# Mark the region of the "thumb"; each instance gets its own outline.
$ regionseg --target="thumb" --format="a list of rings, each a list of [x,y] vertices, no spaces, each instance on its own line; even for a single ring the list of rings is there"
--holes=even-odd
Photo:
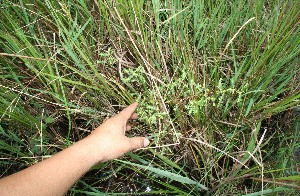
[[[135,137],[133,138],[129,138],[130,143],[129,144],[129,151],[135,150],[141,148],[148,146],[150,142],[147,138],[143,137]]]

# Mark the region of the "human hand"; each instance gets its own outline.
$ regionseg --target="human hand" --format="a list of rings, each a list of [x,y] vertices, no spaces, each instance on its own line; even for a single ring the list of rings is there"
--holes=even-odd
[[[121,111],[121,112],[105,121],[105,122],[93,131],[91,135],[86,138],[92,146],[92,151],[96,162],[103,162],[117,158],[121,156],[130,151],[141,148],[146,147],[150,143],[148,139],[144,137],[139,137],[129,138],[125,136],[125,132],[130,130],[131,126],[126,122],[130,119],[137,119],[137,114],[134,112],[138,105],[138,103],[133,103]]]
[[[107,120],[100,126],[94,130],[94,132],[84,139],[77,142],[53,156],[22,171],[7,177],[0,180],[0,195],[64,195],[71,186],[94,165],[100,162],[107,161],[121,156],[126,152],[147,146],[149,144],[149,140],[143,137],[127,138],[124,133],[132,128],[127,123],[128,119],[137,119],[137,114],[134,112],[138,104],[135,102],[113,117]]]

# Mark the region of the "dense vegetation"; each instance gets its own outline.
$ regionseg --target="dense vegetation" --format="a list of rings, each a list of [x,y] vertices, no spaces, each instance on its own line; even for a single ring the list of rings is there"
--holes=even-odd
[[[184,1],[174,0],[166,1],[118,0],[114,1],[96,0],[31,1],[27,0],[12,1],[2,0],[0,4],[0,173],[2,177],[45,159],[85,136],[102,122],[136,99],[140,104],[138,112],[140,117],[130,135],[146,135],[152,142],[150,148],[130,153],[121,159],[98,165],[76,183],[68,194],[83,194],[98,195],[102,193],[125,194],[199,195],[204,194],[226,195],[239,194],[257,195],[271,193],[296,194],[300,186],[299,181],[300,143],[299,139],[300,67],[299,59],[300,49],[300,1],[254,1],[200,0]]]

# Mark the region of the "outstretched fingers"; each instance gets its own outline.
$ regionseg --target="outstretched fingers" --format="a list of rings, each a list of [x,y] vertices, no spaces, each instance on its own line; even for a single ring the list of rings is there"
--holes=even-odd
[[[126,121],[130,119],[135,119],[137,118],[137,114],[134,113],[134,112],[136,109],[138,105],[138,104],[139,103],[135,102],[124,109],[118,114],[122,119]]]
[[[136,119],[138,118],[138,114],[137,113],[133,113],[130,118],[131,119],[135,120]]]
[[[126,125],[126,131],[130,131],[132,127],[131,125]]]

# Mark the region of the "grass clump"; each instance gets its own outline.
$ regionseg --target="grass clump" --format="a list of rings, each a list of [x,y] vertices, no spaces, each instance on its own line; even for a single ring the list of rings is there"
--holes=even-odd
[[[29,165],[50,155],[83,137],[100,123],[126,105],[136,100],[140,103],[139,111],[140,119],[131,135],[146,135],[153,140],[150,150],[128,154],[123,161],[117,160],[97,166],[74,186],[70,193],[99,194],[103,192],[137,194],[216,194],[254,194],[283,192],[293,194],[299,186],[297,150],[300,146],[297,108],[300,96],[299,85],[299,64],[300,42],[299,29],[300,3],[291,1],[282,2],[268,1],[157,1],[62,1],[36,1],[34,5],[29,1],[2,1],[0,22],[1,108],[1,167],[5,169],[2,175],[6,175],[18,169],[20,164]],[[15,165],[10,172],[10,165]],[[287,183],[286,178],[293,179]]]

